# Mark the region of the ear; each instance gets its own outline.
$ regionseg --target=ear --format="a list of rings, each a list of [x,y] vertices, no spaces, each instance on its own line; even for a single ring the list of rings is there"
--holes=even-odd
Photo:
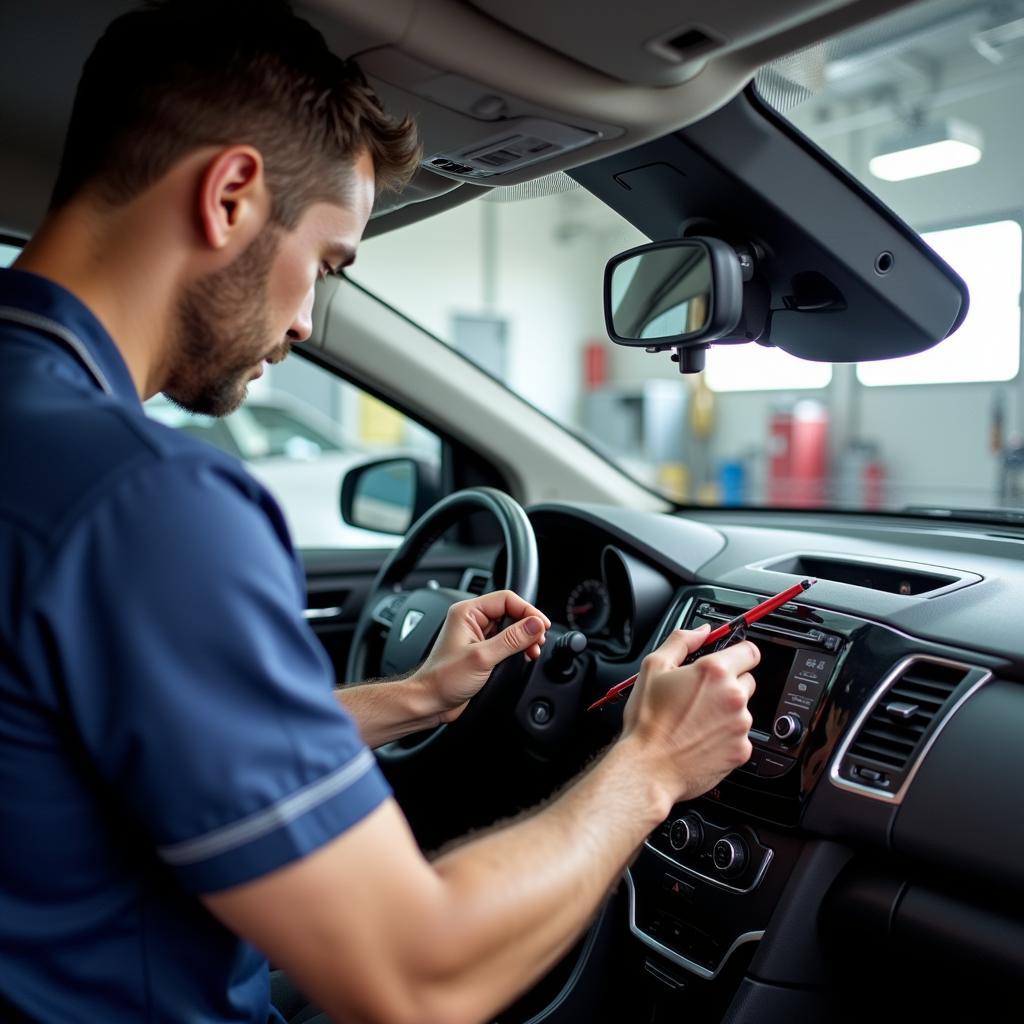
[[[210,248],[220,250],[232,246],[243,247],[257,235],[268,220],[270,205],[264,177],[262,155],[252,146],[236,145],[219,150],[209,161],[200,179],[198,197],[198,220],[203,239]]]

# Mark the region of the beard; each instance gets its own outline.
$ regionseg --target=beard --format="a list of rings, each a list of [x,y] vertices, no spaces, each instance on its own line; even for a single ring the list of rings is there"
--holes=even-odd
[[[171,401],[190,412],[222,417],[238,408],[244,400],[252,373],[263,359],[275,364],[286,357],[292,345],[286,339],[274,349],[267,307],[267,292],[270,273],[279,242],[279,231],[269,226],[229,266],[190,284],[179,301],[173,328],[172,360],[163,392]]]

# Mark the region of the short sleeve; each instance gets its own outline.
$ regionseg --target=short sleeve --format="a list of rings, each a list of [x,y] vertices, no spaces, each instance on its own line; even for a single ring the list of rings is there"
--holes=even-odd
[[[133,828],[144,830],[159,856],[193,892],[213,891],[253,879],[312,851],[352,826],[388,797],[389,789],[356,727],[334,697],[331,663],[302,616],[303,581],[275,504],[241,469],[219,463],[180,458],[159,460],[131,471],[90,507],[58,547],[31,599],[28,649],[57,684],[56,696],[79,741]]]

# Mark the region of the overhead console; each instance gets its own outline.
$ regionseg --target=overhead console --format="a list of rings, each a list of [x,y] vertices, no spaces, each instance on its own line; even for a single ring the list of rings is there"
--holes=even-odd
[[[777,5],[725,5],[699,23],[652,0],[595,15],[583,0],[544,5],[440,0],[302,0],[300,11],[321,30],[334,53],[356,58],[390,111],[415,116],[424,146],[421,170],[401,196],[382,196],[374,210],[375,234],[392,213],[394,226],[475,196],[465,185],[517,185],[631,148],[704,117],[730,99],[762,64],[836,33],[869,17],[864,0],[819,0],[814,4],[791,2],[784,18]]]

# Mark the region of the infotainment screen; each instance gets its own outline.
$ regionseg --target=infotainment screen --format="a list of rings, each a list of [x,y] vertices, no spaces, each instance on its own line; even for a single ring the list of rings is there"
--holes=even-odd
[[[788,713],[795,713],[804,725],[808,724],[831,676],[837,659],[833,656],[817,650],[793,647],[767,638],[752,631],[749,637],[758,647],[761,653],[761,661],[753,673],[758,687],[749,705],[753,719],[753,729],[772,735],[775,717]]]
[[[797,648],[768,640],[762,635],[758,635],[752,631],[747,638],[756,643],[762,658],[753,673],[757,685],[753,696],[748,706],[752,716],[754,729],[771,735],[777,706],[793,664]]]
[[[799,633],[790,620],[769,621],[750,627],[746,637],[760,649],[761,659],[753,673],[757,686],[749,704],[754,731],[765,734],[771,746],[786,749],[794,747],[802,733],[810,724],[819,700],[823,695],[834,672],[838,659],[834,653],[841,649],[840,637],[815,627]],[[704,602],[697,607],[690,621],[690,629],[708,621],[714,626],[732,620],[738,611],[735,607]],[[779,716],[788,716],[790,720],[787,731],[774,734],[773,728]]]

